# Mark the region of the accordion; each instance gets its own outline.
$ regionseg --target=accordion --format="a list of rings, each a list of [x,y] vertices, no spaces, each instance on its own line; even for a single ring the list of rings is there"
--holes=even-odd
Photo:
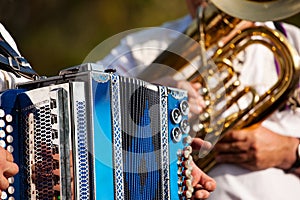
[[[192,193],[191,156],[188,116],[187,92],[182,90],[153,84],[137,79],[119,76],[109,71],[102,72],[96,70],[97,66],[93,64],[84,64],[63,71],[57,76],[34,81],[19,85],[17,89],[7,90],[1,94],[0,117],[1,145],[13,154],[15,162],[19,165],[19,173],[9,179],[10,185],[8,189],[2,192],[1,199],[40,199],[44,200],[73,199],[95,199],[100,200],[114,199],[118,200],[189,199]]]

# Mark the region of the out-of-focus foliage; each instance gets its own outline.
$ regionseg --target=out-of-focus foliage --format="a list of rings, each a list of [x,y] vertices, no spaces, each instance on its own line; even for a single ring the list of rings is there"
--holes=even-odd
[[[167,0],[163,1],[157,0],[91,0],[87,1],[81,0],[0,0],[1,4],[0,9],[0,20],[13,36],[17,42],[20,50],[24,56],[28,59],[39,74],[44,75],[55,75],[61,69],[70,66],[80,64],[87,54],[97,45],[102,41],[115,34],[129,29],[150,26],[157,26],[167,20],[171,20],[186,13],[185,3],[181,0]]]
[[[75,65],[80,64],[88,53],[97,45],[102,41],[113,35],[129,29],[153,26],[158,26],[166,21],[175,19],[186,14],[187,11],[184,0],[86,0],[0,0],[0,20],[13,36],[17,42],[19,49],[22,53],[31,63],[37,72],[42,75],[56,75],[60,69]],[[300,15],[288,20],[300,27]]]

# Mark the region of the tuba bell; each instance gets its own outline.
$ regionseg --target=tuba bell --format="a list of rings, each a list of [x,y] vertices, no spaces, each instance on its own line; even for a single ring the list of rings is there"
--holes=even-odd
[[[207,104],[205,111],[190,122],[193,131],[191,137],[199,137],[210,142],[214,145],[221,139],[228,130],[245,128],[262,121],[286,102],[297,86],[300,73],[300,59],[298,54],[291,46],[281,31],[271,29],[264,26],[255,26],[241,30],[237,28],[245,20],[258,21],[277,20],[286,18],[300,11],[300,0],[211,0],[205,8],[199,8],[198,17],[188,28],[185,33],[189,38],[181,38],[172,43],[167,50],[161,53],[146,70],[143,71],[138,77],[150,81],[162,79],[167,74],[171,76],[176,80],[185,79],[192,82],[200,82],[202,85],[201,93]],[[248,47],[255,44],[261,44],[270,50],[273,54],[279,68],[278,81],[261,95],[255,88],[251,86],[243,85],[239,79],[239,73],[234,70],[234,65],[239,54]],[[203,171],[207,172],[216,164],[214,151],[204,151],[200,150],[200,152],[194,152],[194,159],[196,163]],[[173,70],[161,69],[153,73],[153,69],[157,64],[169,66]],[[229,35],[233,35],[225,44],[220,42],[222,38]],[[197,68],[191,66],[191,60],[199,60]],[[180,53],[175,54],[170,49],[181,48]],[[189,41],[192,37],[197,43]],[[153,75],[149,80],[149,73]],[[201,49],[196,52],[195,49]]]

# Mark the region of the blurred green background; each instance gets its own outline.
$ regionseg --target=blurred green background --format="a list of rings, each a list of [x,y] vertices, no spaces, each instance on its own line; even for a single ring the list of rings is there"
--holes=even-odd
[[[116,34],[129,29],[161,25],[163,22],[183,16],[187,11],[184,0],[85,0],[0,0],[0,21],[12,35],[16,41],[20,50],[23,55],[40,75],[52,76],[57,74],[59,70],[82,63],[82,62],[89,52],[102,41]],[[285,20],[300,27],[300,14]]]

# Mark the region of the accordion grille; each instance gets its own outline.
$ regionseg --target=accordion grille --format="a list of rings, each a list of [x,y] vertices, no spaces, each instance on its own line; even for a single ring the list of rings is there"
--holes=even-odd
[[[161,147],[160,120],[159,91],[154,91],[143,86],[144,82],[132,79],[128,79],[120,82],[121,114],[121,116],[129,116],[127,117],[122,117],[122,139],[124,179],[124,193],[125,199],[163,199],[163,193],[161,183],[162,172],[161,171]]]
[[[23,119],[22,121],[25,122],[24,131],[25,132],[24,136],[26,157],[24,157],[24,168],[27,179],[26,181],[31,187],[27,188],[28,197],[32,198],[50,200],[54,197],[54,185],[58,184],[59,179],[53,172],[58,166],[57,161],[54,160],[52,151],[53,145],[52,143],[55,131],[51,129],[51,115],[49,105],[45,105],[30,111],[28,110],[22,115]]]

